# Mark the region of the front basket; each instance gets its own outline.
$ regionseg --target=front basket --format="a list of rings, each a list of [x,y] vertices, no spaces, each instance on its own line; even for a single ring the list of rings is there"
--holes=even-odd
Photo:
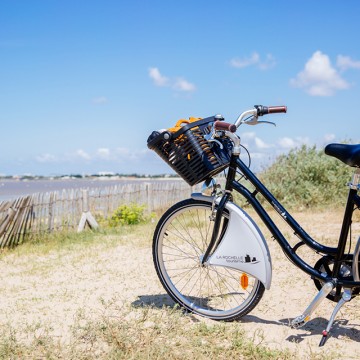
[[[214,121],[214,117],[209,117],[186,125],[176,132],[172,133],[167,131],[161,133],[153,132],[148,139],[148,147],[153,150],[166,162],[191,186],[199,183],[210,177],[215,175],[225,169],[228,165],[230,160],[231,146],[228,140],[222,142],[222,146],[216,142],[208,142],[204,136],[210,132],[210,127]]]

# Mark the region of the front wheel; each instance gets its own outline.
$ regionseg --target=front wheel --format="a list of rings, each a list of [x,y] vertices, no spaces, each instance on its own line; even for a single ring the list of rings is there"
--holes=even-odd
[[[153,260],[159,278],[166,291],[176,303],[188,310],[197,314],[216,320],[232,321],[240,318],[250,312],[259,303],[264,291],[264,285],[257,279],[240,271],[231,268],[206,264],[202,265],[201,261],[211,239],[213,226],[211,203],[193,199],[189,199],[180,202],[171,207],[161,218],[155,230],[153,241]],[[220,233],[225,231],[229,213],[224,209]]]

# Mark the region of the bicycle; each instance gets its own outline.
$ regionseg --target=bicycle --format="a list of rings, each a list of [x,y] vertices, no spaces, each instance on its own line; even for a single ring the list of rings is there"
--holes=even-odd
[[[200,119],[181,120],[170,130],[152,133],[148,140],[148,147],[156,152],[191,186],[205,181],[201,193],[193,193],[190,198],[175,204],[164,213],[155,229],[152,248],[154,265],[161,283],[171,298],[183,308],[196,314],[216,320],[231,321],[239,319],[254,309],[261,299],[265,290],[270,288],[272,275],[271,256],[265,239],[259,228],[250,216],[233,201],[233,192],[239,193],[252,207],[269,230],[272,236],[280,245],[289,260],[312,278],[319,291],[304,312],[291,321],[291,326],[295,328],[305,325],[321,302],[326,298],[337,303],[323,332],[319,347],[325,344],[336,316],[341,307],[360,293],[360,273],[359,268],[360,236],[352,253],[345,251],[351,229],[353,212],[360,207],[360,169],[356,169],[351,182],[337,247],[326,246],[314,240],[268,190],[244,162],[240,159],[241,141],[236,132],[242,124],[255,125],[272,122],[258,120],[263,115],[287,112],[286,106],[267,106],[257,105],[252,109],[243,112],[233,124],[225,122],[221,115]],[[360,145],[330,144],[325,147],[325,153],[338,159],[351,167],[360,168]],[[292,247],[257,197],[259,193],[292,229],[300,241]],[[306,245],[321,257],[312,267],[296,252],[300,247]],[[224,190],[218,186],[212,177],[226,169]],[[242,182],[236,180],[237,174],[241,174]]]

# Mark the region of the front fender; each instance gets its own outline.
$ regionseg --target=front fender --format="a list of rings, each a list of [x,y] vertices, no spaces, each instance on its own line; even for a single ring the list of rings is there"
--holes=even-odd
[[[232,202],[227,202],[226,207],[229,213],[229,222],[225,233],[219,245],[215,251],[208,259],[207,264],[211,265],[228,267],[242,271],[256,278],[263,283],[266,289],[270,288],[272,276],[271,256],[265,239],[259,228],[246,212],[238,206]],[[205,196],[199,193],[195,193],[190,196],[194,199],[212,203],[214,197]]]

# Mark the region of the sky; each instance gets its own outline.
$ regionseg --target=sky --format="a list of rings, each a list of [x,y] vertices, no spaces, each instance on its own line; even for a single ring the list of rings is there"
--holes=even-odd
[[[237,132],[251,154],[255,170],[270,163],[280,154],[302,145],[323,147],[326,143],[341,141],[360,142],[360,2],[356,0],[337,1],[333,0],[214,1],[114,0],[99,1],[91,0],[0,0],[0,175],[32,175],[91,174],[102,172],[150,174],[171,173],[171,169],[152,151],[147,149],[147,138],[153,130],[172,127],[178,119],[222,114],[227,122],[234,122],[239,114],[255,105],[287,105],[288,113],[269,116],[264,120],[273,121],[278,125],[241,126]]]

